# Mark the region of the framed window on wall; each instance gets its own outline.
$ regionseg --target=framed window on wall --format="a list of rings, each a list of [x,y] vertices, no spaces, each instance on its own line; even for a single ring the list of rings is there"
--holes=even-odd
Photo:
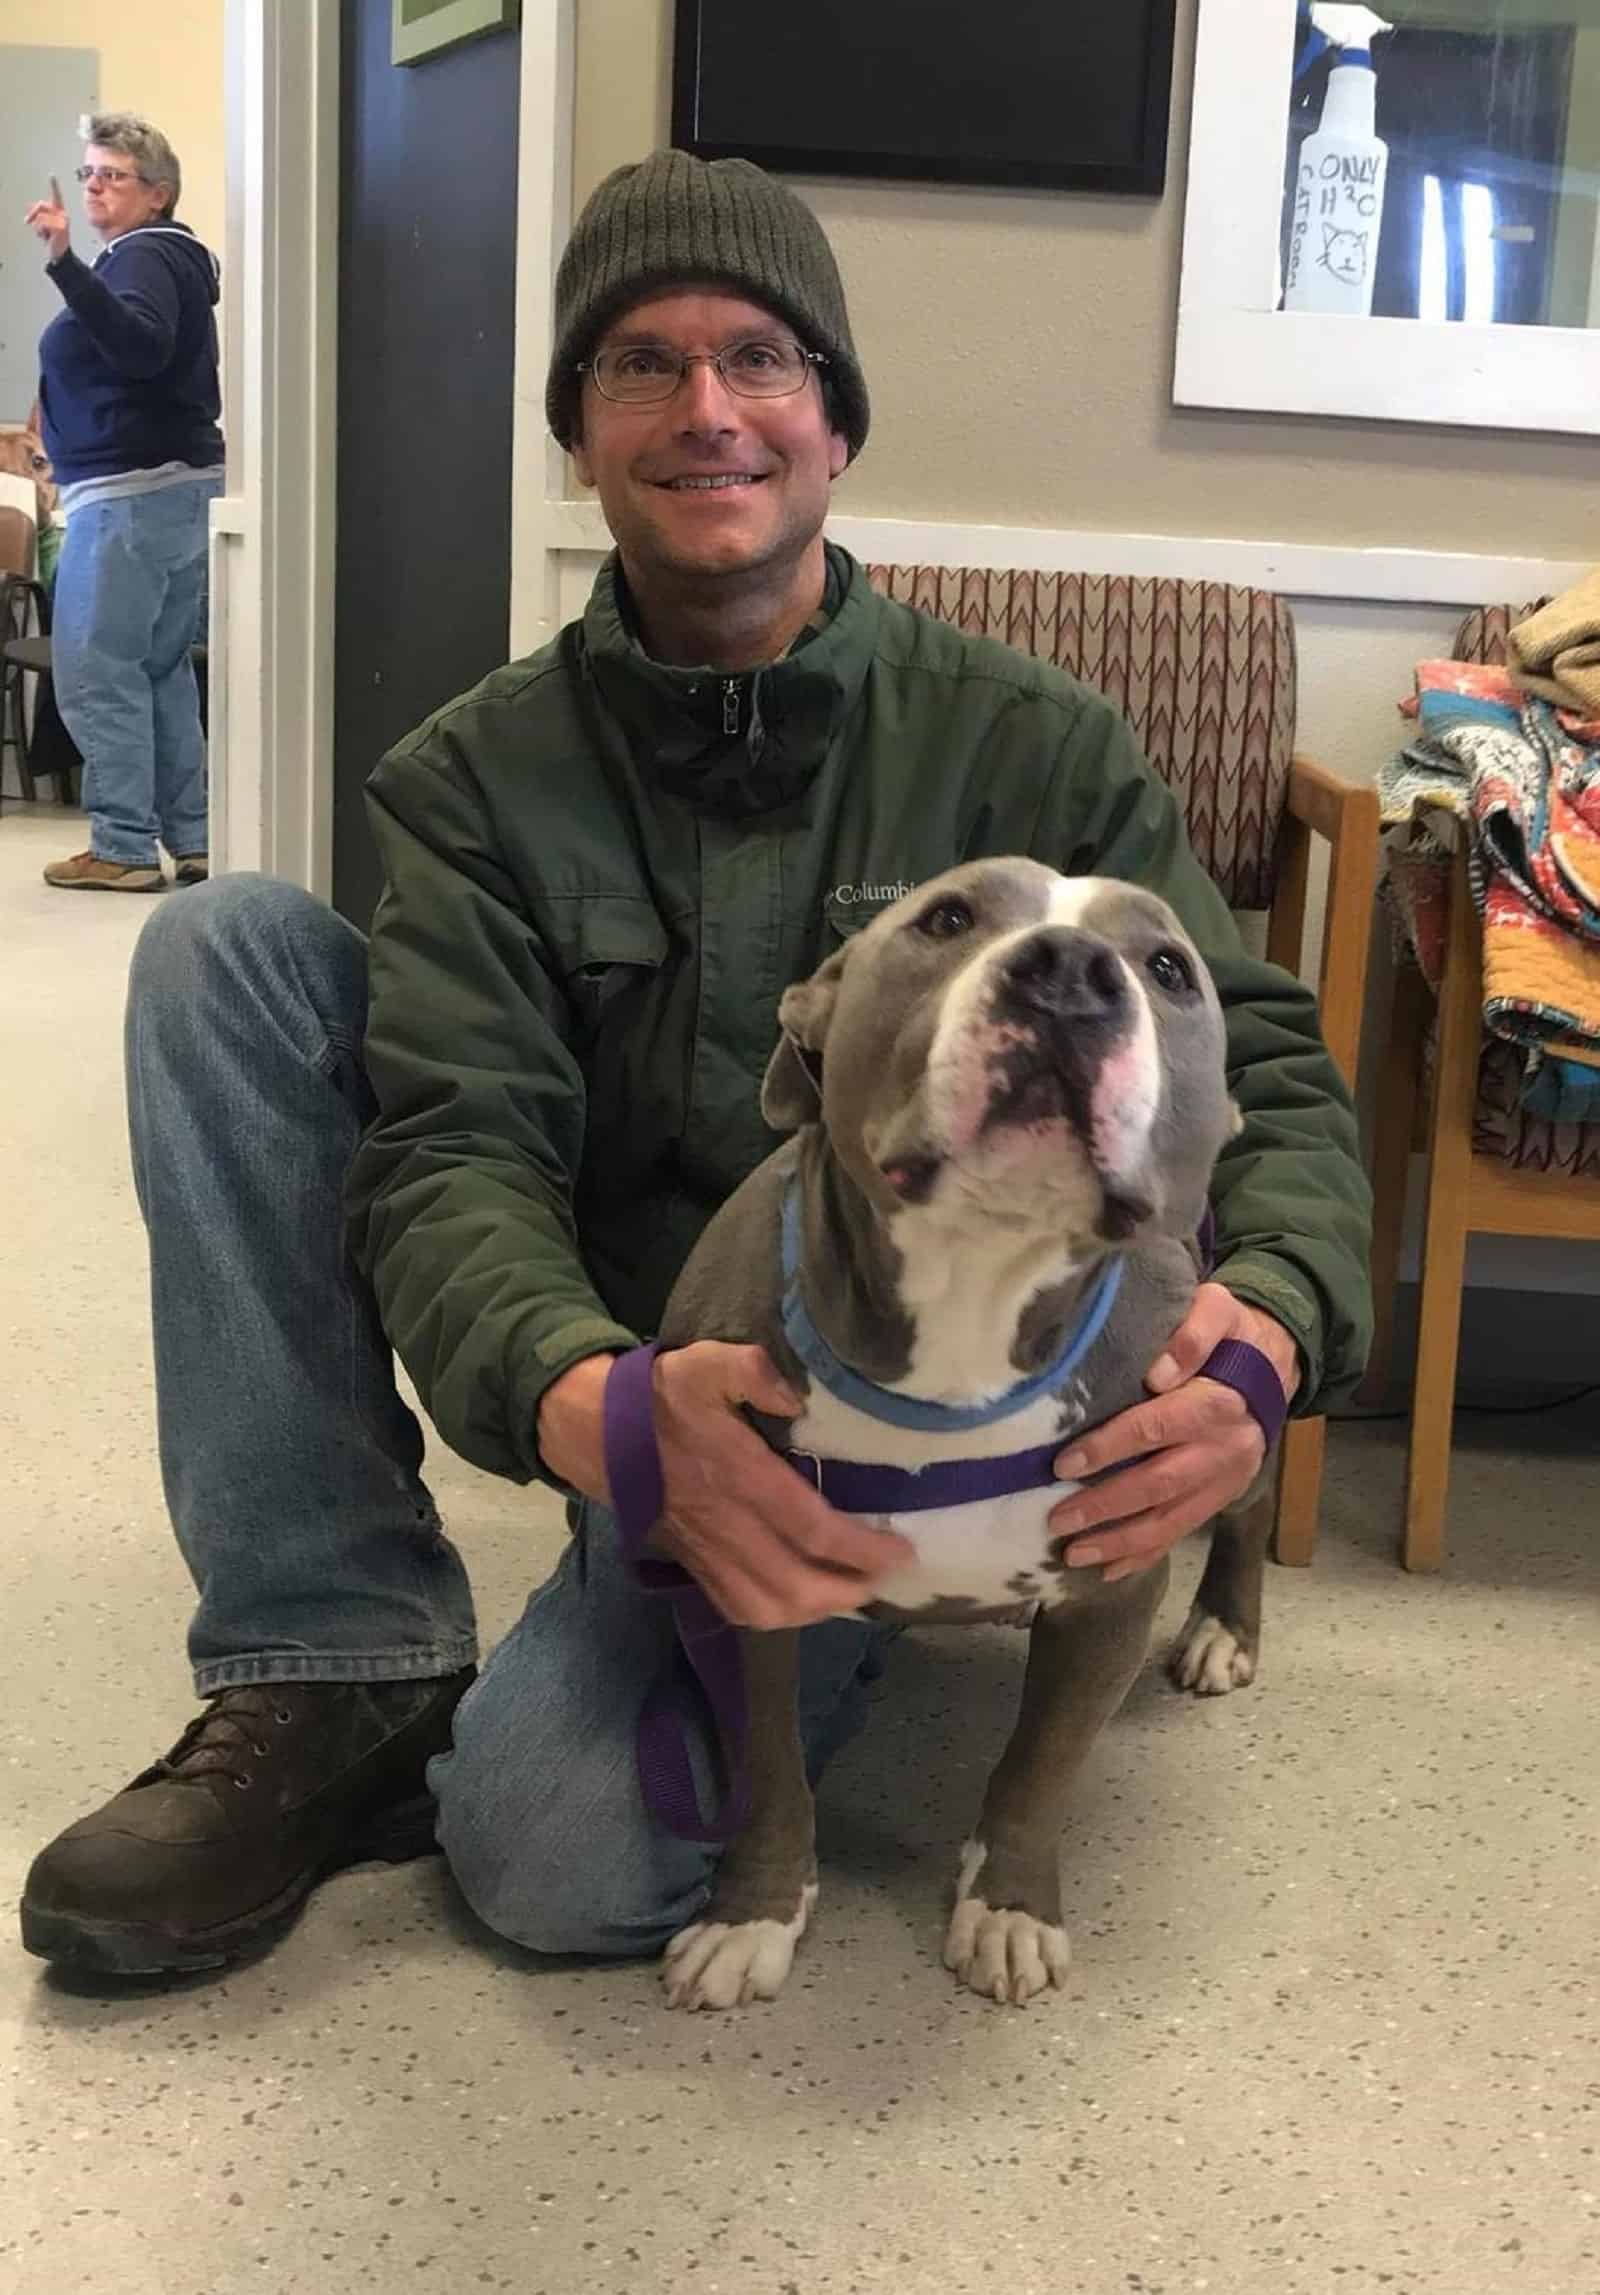
[[[1173,399],[1178,404],[1600,436],[1600,0],[1384,0],[1368,47],[1336,47],[1311,24],[1304,0],[1200,0]]]
[[[1165,176],[1175,0],[1118,0],[1112,6],[1050,0],[806,0],[805,6],[771,10],[744,0],[677,0],[673,100],[673,142],[706,158],[743,156],[781,172],[1160,194]]]
[[[392,0],[391,60],[396,65],[414,63],[468,39],[514,26],[518,20],[521,0]]]

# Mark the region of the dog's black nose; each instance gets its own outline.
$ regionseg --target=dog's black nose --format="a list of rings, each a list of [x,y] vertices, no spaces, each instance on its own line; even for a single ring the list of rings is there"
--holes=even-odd
[[[1110,1018],[1123,1010],[1127,994],[1122,966],[1110,948],[1096,937],[1071,927],[1042,928],[1019,945],[1005,961],[1004,979],[1022,1002],[1046,1015],[1082,1022]]]

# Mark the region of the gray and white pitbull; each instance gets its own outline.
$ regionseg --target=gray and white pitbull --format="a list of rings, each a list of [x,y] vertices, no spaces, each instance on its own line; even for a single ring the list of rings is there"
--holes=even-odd
[[[884,911],[781,1000],[782,1037],[764,1078],[762,1110],[775,1129],[797,1129],[711,1220],[672,1293],[660,1336],[670,1346],[705,1338],[761,1344],[807,1405],[795,1422],[762,1421],[768,1440],[815,1456],[924,1469],[936,1459],[992,1457],[1065,1441],[1144,1397],[1143,1375],[1183,1318],[1197,1282],[1196,1235],[1216,1154],[1239,1123],[1225,1083],[1223,1018],[1206,968],[1170,909],[1155,896],[1120,881],[1064,877],[1027,858],[971,862],[923,885]],[[1069,1953],[1061,1922],[1059,1847],[1073,1777],[1141,1668],[1167,1564],[1107,1585],[1096,1570],[1067,1571],[1046,1518],[1075,1485],[1058,1481],[991,1500],[886,1516],[917,1552],[880,1587],[873,1618],[976,1621],[1034,1613],[1020,1715],[961,1859],[943,1958],[967,1986],[1017,2004],[1065,1978]],[[750,1707],[751,1817],[724,1855],[706,1913],[668,1945],[663,1976],[673,2005],[728,2006],[778,1993],[817,1897],[813,1813],[795,1717],[795,1632],[741,1633]],[[785,1332],[780,1240],[786,1200],[798,1246],[798,1290],[813,1329],[836,1362],[876,1391],[968,1412],[1006,1398],[1055,1361],[1119,1257],[1116,1304],[1076,1368],[1007,1417],[945,1433],[886,1422],[814,1377]],[[1220,1690],[1254,1673],[1266,1515],[1260,1503],[1219,1524],[1203,1586],[1173,1664],[1185,1686]]]

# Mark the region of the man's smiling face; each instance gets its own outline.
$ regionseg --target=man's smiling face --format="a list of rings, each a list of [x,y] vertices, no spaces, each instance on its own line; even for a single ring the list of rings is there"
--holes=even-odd
[[[713,364],[690,366],[672,397],[658,404],[632,407],[607,400],[586,374],[581,407],[582,434],[572,453],[580,480],[597,491],[607,522],[632,578],[741,576],[765,569],[777,575],[789,570],[816,543],[828,511],[830,485],[849,459],[846,438],[830,429],[815,368],[797,393],[773,399],[744,398],[730,390]],[[659,349],[708,356],[754,338],[794,341],[793,326],[764,307],[731,293],[695,288],[662,293],[632,306],[605,329],[596,350]]]

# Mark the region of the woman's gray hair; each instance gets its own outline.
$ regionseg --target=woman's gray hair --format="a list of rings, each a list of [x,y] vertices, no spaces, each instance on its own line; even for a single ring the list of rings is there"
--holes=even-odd
[[[152,187],[170,187],[171,195],[164,211],[170,216],[175,210],[181,190],[181,172],[177,155],[167,138],[142,116],[125,112],[107,112],[82,116],[78,130],[83,143],[114,152],[132,161],[141,180]]]

